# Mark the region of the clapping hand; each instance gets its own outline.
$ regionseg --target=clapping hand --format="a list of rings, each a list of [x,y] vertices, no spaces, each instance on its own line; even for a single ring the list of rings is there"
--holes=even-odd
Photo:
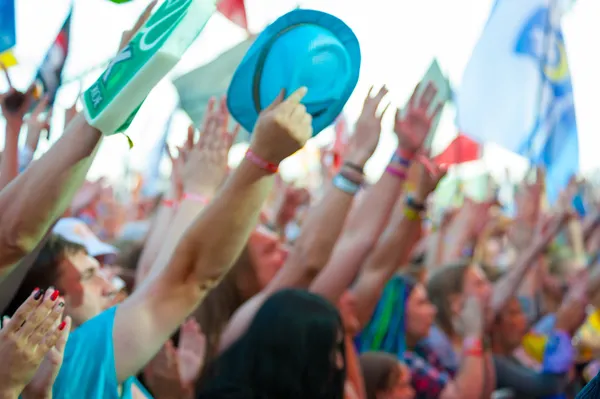
[[[193,397],[193,390],[194,384],[203,367],[206,348],[206,340],[196,320],[190,319],[183,324],[180,331],[180,346],[176,348],[170,339],[146,368],[144,373],[146,381],[155,397],[159,399],[177,398],[177,399]]]
[[[18,396],[21,392],[47,394],[50,390],[62,362],[62,356],[70,328],[70,321],[68,317],[61,322],[64,309],[64,301],[58,297],[58,292],[50,288],[45,294],[37,288],[24,303],[17,310],[12,318],[5,318],[0,333],[0,358],[8,367],[0,368],[0,392],[5,394]]]
[[[283,91],[270,106],[264,109],[260,114],[254,129],[250,146],[251,151],[261,159],[272,164],[276,165],[302,148],[313,134],[312,117],[301,102],[307,92],[307,88],[303,87],[292,93],[285,101]]]

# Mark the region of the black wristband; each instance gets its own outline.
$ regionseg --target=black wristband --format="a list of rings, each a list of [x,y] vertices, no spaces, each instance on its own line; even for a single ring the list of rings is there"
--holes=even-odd
[[[423,212],[426,210],[426,206],[425,205],[421,203],[417,203],[414,199],[414,198],[409,196],[406,200],[406,206],[418,212]]]
[[[343,165],[353,170],[362,174],[364,174],[364,170],[363,167],[348,161],[345,161]]]

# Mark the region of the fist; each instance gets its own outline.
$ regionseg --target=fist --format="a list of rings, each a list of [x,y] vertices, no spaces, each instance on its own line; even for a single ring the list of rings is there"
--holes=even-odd
[[[258,119],[254,130],[250,147],[253,152],[264,160],[278,165],[283,160],[293,154],[304,146],[313,133],[311,116],[300,102],[307,92],[307,88],[302,87],[283,101],[283,93],[268,107],[261,112]]]

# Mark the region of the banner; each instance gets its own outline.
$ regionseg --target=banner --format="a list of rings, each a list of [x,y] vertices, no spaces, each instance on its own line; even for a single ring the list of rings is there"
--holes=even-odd
[[[493,142],[526,157],[533,163],[545,166],[547,173],[547,197],[552,203],[579,166],[579,153],[573,94],[565,44],[560,23],[564,9],[552,0],[497,0],[486,26],[465,70],[461,86],[456,95],[459,129],[481,143]]]
[[[173,81],[179,95],[181,108],[186,112],[193,122],[196,127],[200,128],[204,120],[204,115],[208,102],[211,97],[219,97],[225,95],[235,71],[242,60],[254,39],[250,38],[223,53],[212,61],[189,72]],[[247,140],[248,136],[247,132],[240,132],[237,137],[238,142]]]
[[[35,80],[37,84],[42,86],[44,95],[49,95],[49,105],[53,104],[58,90],[61,84],[62,78],[62,73],[66,60],[68,54],[69,46],[70,24],[71,20],[72,10],[70,10],[68,15],[63,24],[56,38],[47,53],[37,73]],[[36,103],[31,106],[35,107]]]

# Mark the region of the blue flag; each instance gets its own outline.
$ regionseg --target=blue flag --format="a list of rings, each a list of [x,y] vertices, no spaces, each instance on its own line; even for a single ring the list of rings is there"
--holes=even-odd
[[[15,0],[0,0],[0,53],[5,51],[14,47],[16,43],[16,35],[15,12]]]
[[[579,170],[579,153],[573,93],[565,45],[560,22],[563,10],[555,6],[556,0],[497,0],[486,26],[465,71],[461,87],[457,93],[458,121],[461,131],[482,142],[493,142],[528,158],[532,163],[545,166],[548,199],[553,203],[571,176]]]

